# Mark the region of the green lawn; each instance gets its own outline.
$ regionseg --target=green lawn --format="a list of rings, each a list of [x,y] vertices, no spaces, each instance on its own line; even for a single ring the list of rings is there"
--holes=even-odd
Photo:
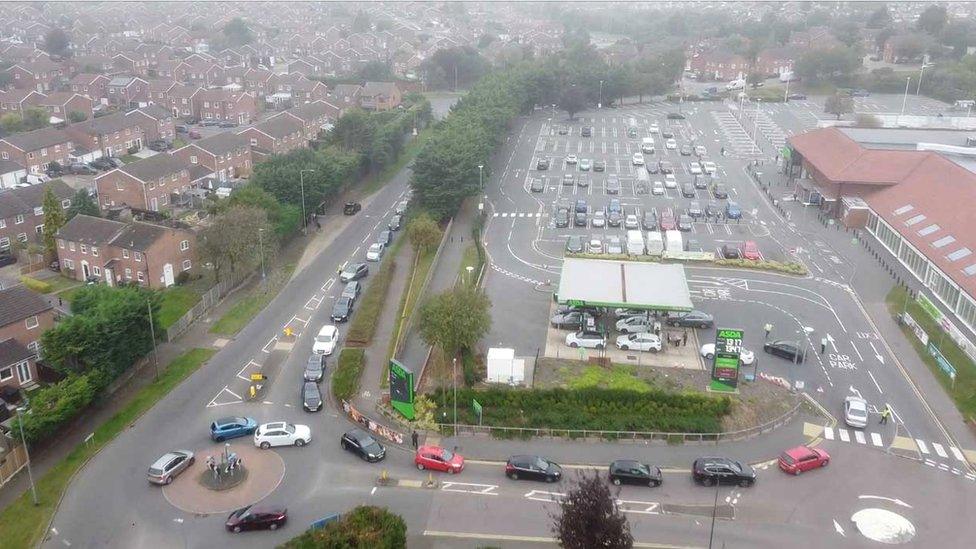
[[[56,293],[82,285],[83,282],[60,275],[42,279],[23,275],[20,280],[27,286],[33,289],[40,287],[44,287],[43,293]]]
[[[646,392],[652,388],[648,383],[636,376],[636,367],[631,365],[614,364],[610,369],[592,365],[585,368],[581,375],[570,380],[568,384],[569,388],[576,390],[593,387],[598,388],[627,390],[631,391]]]
[[[951,338],[946,335],[935,321],[916,300],[906,300],[907,293],[903,287],[897,286],[886,296],[887,306],[892,315],[900,315],[907,307],[907,311],[916,322],[923,327],[929,337],[930,342],[936,345],[948,361],[956,370],[956,378],[954,383],[941,369],[936,361],[921,342],[907,326],[902,325],[902,330],[906,338],[912,345],[918,355],[945,389],[965,418],[976,421],[976,365]]]
[[[288,264],[271,273],[263,285],[259,284],[250,290],[250,294],[232,307],[210,328],[210,333],[221,335],[231,336],[235,334],[250,322],[278,293],[290,277],[291,273],[295,269],[295,264]]]
[[[479,255],[477,245],[471,242],[465,249],[463,253],[462,261],[459,272],[462,282],[467,285],[473,285],[477,278],[482,267],[482,263]],[[469,275],[467,269],[469,266],[473,268]]]
[[[343,348],[340,352],[336,367],[331,379],[331,384],[334,396],[339,400],[349,400],[358,392],[359,382],[365,364],[365,348]]]
[[[187,377],[195,371],[214,354],[215,350],[196,348],[188,351],[169,364],[158,380],[140,390],[131,402],[107,421],[96,429],[91,443],[78,445],[68,455],[41,477],[36,479],[36,483],[39,505],[33,506],[30,491],[25,492],[9,506],[0,513],[0,539],[4,547],[17,548],[35,547],[46,533],[46,528],[72,476],[93,456]]]
[[[158,320],[161,330],[165,330],[171,326],[200,300],[200,296],[196,291],[184,286],[173,286],[166,289],[161,292],[161,304],[158,316]]]
[[[135,162],[142,159],[134,155],[128,154],[123,156],[122,157],[121,155],[120,160],[126,164]]]

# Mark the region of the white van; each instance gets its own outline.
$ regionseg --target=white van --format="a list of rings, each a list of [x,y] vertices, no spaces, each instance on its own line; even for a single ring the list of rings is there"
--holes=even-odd
[[[647,231],[646,250],[646,255],[661,255],[664,250],[664,244],[661,232],[659,231]]]
[[[669,230],[665,232],[666,248],[670,253],[675,253],[684,251],[681,232],[677,230]]]
[[[45,174],[41,173],[29,173],[25,178],[26,183],[32,185],[36,185],[48,182],[52,179]]]
[[[645,245],[642,232],[639,230],[629,230],[627,233],[627,253],[630,255],[643,255],[645,252]]]
[[[746,82],[744,79],[737,79],[729,82],[726,86],[727,91],[741,90],[745,88]]]
[[[641,149],[642,153],[647,154],[654,154],[655,150],[655,143],[653,137],[646,137],[642,139]]]

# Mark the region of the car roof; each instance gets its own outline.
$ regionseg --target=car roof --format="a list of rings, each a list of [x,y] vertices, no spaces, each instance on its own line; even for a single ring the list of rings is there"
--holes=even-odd
[[[171,460],[176,457],[190,455],[191,452],[184,450],[174,450],[166,453],[159,457],[151,466],[153,468],[158,468],[164,465]]]
[[[812,449],[801,445],[784,451],[784,455],[785,454],[795,459],[799,459],[808,456],[818,454]]]
[[[247,419],[243,417],[239,416],[228,417],[220,418],[214,421],[217,425],[225,425],[235,423],[246,423]]]
[[[319,330],[319,335],[331,335],[337,333],[337,328],[333,325],[325,325]]]
[[[431,452],[438,453],[444,450],[442,447],[433,445],[425,445],[419,447],[417,451],[420,452]]]
[[[636,460],[626,459],[619,459],[621,460],[616,460],[611,463],[611,466],[620,467],[631,467],[640,465],[642,463]]]

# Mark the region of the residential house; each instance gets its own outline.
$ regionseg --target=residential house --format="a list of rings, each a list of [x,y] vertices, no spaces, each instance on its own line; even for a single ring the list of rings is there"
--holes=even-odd
[[[52,118],[62,121],[69,121],[71,113],[78,113],[78,115],[84,115],[86,119],[90,119],[94,116],[93,103],[91,98],[75,92],[54,92],[49,94],[42,100],[37,105],[46,109],[51,114]]]
[[[237,92],[221,89],[207,89],[199,88],[191,97],[195,118],[202,120],[227,120],[243,125],[257,118],[257,109],[254,96],[246,92]]]
[[[366,82],[359,97],[360,103],[363,109],[378,111],[385,111],[393,109],[399,106],[402,100],[402,93],[395,82]]]
[[[26,178],[27,172],[25,167],[16,162],[8,160],[0,160],[0,190],[12,188],[21,182],[22,178]]]
[[[244,73],[244,86],[246,90],[258,97],[263,97],[276,91],[277,75],[268,69],[250,68]]]
[[[180,158],[188,166],[200,165],[210,170],[218,181],[249,177],[253,168],[253,162],[248,139],[243,136],[230,132],[225,132],[195,141],[172,152],[173,156]]]
[[[46,96],[35,90],[25,90],[12,89],[8,91],[0,91],[0,116],[9,113],[13,113],[22,116],[27,108],[38,106],[43,101]]]
[[[341,116],[341,109],[334,105],[326,101],[319,100],[291,108],[281,114],[293,117],[301,122],[303,127],[303,133],[305,140],[310,140],[314,139],[318,136],[319,132],[330,127],[331,123],[336,120]]]
[[[0,290],[0,388],[12,387],[16,389],[28,388],[36,384],[37,376],[37,361],[40,350],[41,335],[55,325],[55,312],[52,305],[42,296],[22,286],[15,286]]]
[[[690,69],[703,80],[717,80],[726,81],[745,77],[750,70],[750,64],[746,58],[728,51],[720,50],[698,52],[690,58]]]
[[[149,94],[149,82],[139,77],[127,76],[118,76],[110,80],[106,87],[109,104],[119,106],[124,108],[137,107],[148,102]]]
[[[127,155],[131,149],[138,150],[142,148],[146,141],[141,127],[136,119],[128,117],[123,111],[113,114],[92,119],[68,126],[65,130],[72,138],[76,145],[91,151],[100,151],[102,156],[115,157]]]
[[[255,162],[259,162],[268,156],[275,154],[283,154],[305,145],[303,122],[295,117],[282,113],[237,133],[246,138],[250,145]]]
[[[69,208],[75,191],[60,179],[56,179],[43,184],[9,189],[0,190],[0,250],[10,250],[15,242],[40,242],[39,234],[44,225],[43,196],[47,188],[51,188],[53,192],[60,202],[63,209]]]
[[[110,80],[107,76],[100,74],[82,73],[76,75],[69,80],[68,85],[70,91],[76,93],[90,97],[94,102],[103,103],[107,103],[108,98],[107,87]]]
[[[334,99],[333,103],[344,111],[351,108],[358,107],[363,86],[356,84],[337,84],[332,93]]]
[[[328,86],[321,81],[311,80],[295,74],[296,78],[289,78],[291,75],[281,77],[279,84],[279,89],[290,94],[293,105],[298,105],[319,100],[324,100],[330,97],[330,92]]]
[[[169,209],[171,202],[171,194],[184,193],[190,189],[190,177],[187,162],[176,156],[166,153],[162,153],[127,164],[95,177],[95,184],[102,210],[118,206],[127,206],[138,209],[154,211]]]
[[[151,143],[155,141],[162,140],[171,143],[175,137],[175,120],[172,112],[159,105],[153,104],[130,112],[127,116],[135,120],[142,129],[146,142]]]
[[[55,161],[63,165],[70,163],[72,154],[75,148],[72,137],[64,130],[53,128],[44,128],[33,131],[10,135],[0,140],[0,160],[12,160],[25,167],[29,173],[43,173],[50,162]]]
[[[10,75],[12,86],[17,89],[32,89],[42,93],[54,90],[63,73],[61,65],[46,58],[40,58],[34,61],[19,63],[10,67],[7,71]]]
[[[177,117],[186,120],[190,120],[198,118],[198,114],[194,106],[193,96],[202,88],[178,83],[166,89],[166,102],[162,103]]]
[[[779,76],[793,71],[794,60],[796,57],[796,50],[789,47],[781,47],[779,48],[768,48],[763,50],[758,54],[752,71],[760,74],[764,76]]]
[[[194,233],[182,224],[174,223],[164,225],[139,221],[118,221],[83,215],[78,215],[59,229],[57,236],[57,251],[63,274],[81,281],[96,276],[110,285],[133,283],[152,288],[163,288],[173,285],[181,273],[192,273],[196,267],[196,239]]]

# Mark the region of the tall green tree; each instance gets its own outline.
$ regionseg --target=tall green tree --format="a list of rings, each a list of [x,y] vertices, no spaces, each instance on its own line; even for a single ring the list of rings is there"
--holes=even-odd
[[[71,200],[71,204],[66,212],[65,218],[65,222],[69,221],[76,215],[81,214],[96,217],[100,217],[100,209],[88,190],[83,188],[77,190]]]
[[[57,253],[56,240],[57,231],[66,223],[66,215],[65,211],[62,207],[60,201],[54,193],[51,185],[47,185],[42,198],[42,205],[44,216],[44,223],[42,231],[42,238],[44,249],[49,258],[55,257]]]
[[[874,29],[881,29],[887,27],[891,22],[891,17],[886,5],[882,4],[870,15],[866,24],[867,28]]]
[[[570,119],[574,119],[576,113],[586,108],[587,104],[586,92],[583,87],[574,83],[564,88],[560,94],[557,104],[559,108],[566,111]]]
[[[576,483],[559,502],[559,509],[553,516],[552,530],[561,547],[568,549],[590,549],[594,548],[617,549],[628,549],[633,547],[634,542],[626,516],[617,506],[616,497],[604,479],[598,473],[591,474],[582,473]]]
[[[491,326],[490,301],[485,293],[477,289],[464,285],[435,295],[424,304],[420,311],[420,335],[428,345],[440,347],[447,355],[452,357],[465,350],[473,350],[478,341],[486,335]]]
[[[65,57],[69,52],[70,39],[65,31],[59,28],[53,28],[46,33],[44,37],[43,46],[44,51],[50,54]]]
[[[826,98],[824,109],[825,112],[836,116],[839,121],[842,115],[853,111],[853,100],[851,97],[835,94]]]
[[[916,22],[916,27],[928,33],[933,36],[940,34],[948,21],[947,12],[946,7],[934,4],[927,7],[919,16]]]
[[[407,226],[406,231],[409,239],[414,248],[418,253],[427,251],[437,247],[442,237],[442,232],[435,221],[425,211],[412,218]]]
[[[47,127],[50,125],[50,114],[45,109],[38,107],[31,107],[24,110],[24,116],[23,121],[24,127],[24,131],[31,131]]]
[[[268,222],[266,212],[258,207],[233,206],[215,217],[212,223],[199,234],[198,243],[201,255],[204,259],[213,265],[215,276],[218,282],[226,277],[251,269],[261,261],[262,255],[266,264],[273,260],[277,247],[277,242],[274,236],[274,229]]]
[[[252,43],[254,40],[254,35],[252,31],[246,23],[238,17],[230,20],[223,28],[222,33],[228,47],[238,47],[243,45]]]

